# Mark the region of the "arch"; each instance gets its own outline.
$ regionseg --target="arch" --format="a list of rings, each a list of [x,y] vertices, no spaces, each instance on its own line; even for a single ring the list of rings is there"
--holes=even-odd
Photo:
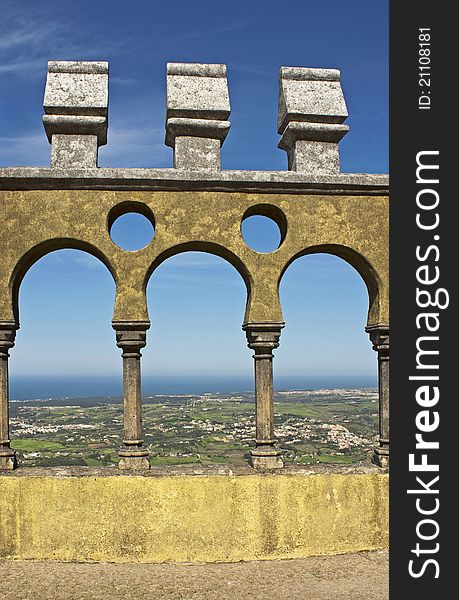
[[[378,430],[377,407],[377,371],[376,357],[365,329],[369,296],[368,287],[362,275],[351,262],[356,256],[344,259],[341,248],[327,248],[316,246],[298,254],[289,263],[292,267],[281,281],[280,290],[286,325],[276,357],[276,377],[279,390],[310,390],[315,388],[340,389],[339,392],[320,393],[303,399],[316,411],[317,424],[308,424],[308,434],[293,443],[285,438],[285,455],[296,461],[353,464],[360,461],[369,462]],[[295,409],[285,409],[287,423],[295,420]],[[360,389],[354,395],[353,388]]]
[[[13,314],[17,325],[19,325],[19,294],[20,286],[26,274],[35,263],[46,255],[55,251],[67,249],[79,250],[87,253],[98,259],[105,265],[112,276],[116,286],[117,280],[116,271],[107,256],[99,249],[95,246],[87,242],[72,238],[54,238],[39,243],[28,250],[19,260],[16,264],[12,272],[9,284],[11,292],[13,308]]]
[[[246,285],[234,266],[215,252],[202,252],[202,245],[182,246],[179,252],[174,252],[166,259],[162,255],[148,283],[147,296],[148,309],[151,315],[150,341],[142,352],[142,369],[144,390],[148,384],[151,389],[144,395],[167,393],[179,396],[191,394],[202,395],[213,392],[229,392],[249,389],[252,376],[251,361],[247,359],[244,334],[240,325],[246,297]],[[161,454],[173,463],[214,461],[221,455],[223,463],[232,463],[234,450],[228,454],[224,450],[226,444],[221,443],[204,448],[202,441],[212,434],[201,429],[202,425],[195,424],[192,435],[179,427],[175,430],[174,439],[168,443],[167,438],[158,438],[154,428],[180,405],[180,415],[199,420],[207,418],[198,416],[200,404],[191,399],[177,398],[175,408],[150,412],[154,419],[144,433],[145,444],[150,444],[151,465],[162,464]],[[231,402],[223,409],[237,414],[238,405]],[[214,425],[220,420],[213,414],[207,416]],[[225,427],[224,435],[229,434],[232,427]],[[242,441],[236,439],[235,443],[238,448]],[[248,450],[245,443],[241,456]],[[147,404],[157,401],[145,400]],[[218,406],[212,403],[206,406]]]
[[[248,269],[242,260],[230,250],[223,246],[212,242],[196,241],[190,241],[170,247],[159,255],[152,263],[146,274],[143,288],[145,292],[152,274],[163,262],[172,257],[187,252],[202,252],[215,255],[227,261],[241,276],[245,284],[247,292],[247,306],[249,305],[253,280],[251,275]]]
[[[367,289],[369,301],[368,318],[368,323],[377,323],[380,321],[379,316],[380,292],[382,285],[381,279],[376,271],[363,255],[351,248],[343,245],[327,244],[308,247],[294,255],[284,266],[278,280],[278,291],[280,286],[282,279],[288,267],[297,259],[305,255],[323,253],[332,255],[342,259],[354,268],[359,274],[363,280]]]

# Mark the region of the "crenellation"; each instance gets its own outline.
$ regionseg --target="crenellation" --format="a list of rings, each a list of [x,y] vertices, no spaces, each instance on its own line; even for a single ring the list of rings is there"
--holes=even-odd
[[[288,152],[288,169],[303,173],[326,174],[340,174],[340,165],[338,143],[350,128],[342,123],[347,118],[348,113],[340,82],[340,71],[333,69],[314,69],[294,67],[282,67],[280,71],[279,84],[278,131],[281,136],[278,147]]]
[[[279,73],[278,132],[281,136],[278,147],[288,153],[288,170],[307,178],[340,175],[339,142],[350,129],[343,122],[349,116],[341,85],[340,70],[283,66]],[[48,139],[52,146],[51,166],[54,171],[98,169],[98,148],[107,143],[109,91],[109,63],[104,61],[49,61],[44,98],[44,111],[43,122]],[[183,173],[217,173],[221,171],[221,149],[231,125],[228,119],[231,111],[226,64],[168,63],[166,70],[166,129],[165,144],[174,150],[173,169]],[[277,171],[280,178],[284,171]]]
[[[100,61],[93,62],[49,61],[44,98],[44,111],[43,122],[48,139],[51,144],[51,164],[54,169],[74,167],[85,169],[97,167],[98,147],[107,143],[108,114],[108,63]]]

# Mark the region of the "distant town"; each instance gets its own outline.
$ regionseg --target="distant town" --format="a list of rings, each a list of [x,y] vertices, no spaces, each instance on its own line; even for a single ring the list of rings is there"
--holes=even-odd
[[[232,394],[174,395],[145,396],[143,400],[143,418],[144,440],[150,451],[151,465],[209,464],[213,463],[237,466],[245,463],[255,438],[253,392]],[[85,398],[54,398],[35,400],[11,401],[12,446],[17,449],[20,463],[26,466],[114,466],[118,461],[117,452],[122,442],[123,432],[122,398],[89,397]],[[348,464],[369,462],[377,432],[378,414],[378,397],[375,389],[323,389],[277,392],[275,398],[276,424],[275,433],[287,463],[306,464],[327,463]]]

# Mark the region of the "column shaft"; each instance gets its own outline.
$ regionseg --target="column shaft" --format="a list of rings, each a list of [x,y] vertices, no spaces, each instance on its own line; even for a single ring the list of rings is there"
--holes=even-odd
[[[15,469],[17,466],[16,451],[10,447],[9,426],[9,389],[8,366],[9,351],[14,345],[16,327],[11,325],[5,326],[0,323],[0,469]]]
[[[374,326],[366,329],[369,334],[374,349],[378,354],[378,382],[379,404],[379,436],[378,443],[374,450],[373,462],[384,468],[389,466],[389,453],[390,443],[389,420],[389,402],[390,398],[389,389],[389,326]]]
[[[273,355],[260,355],[254,354],[255,379],[256,421],[256,442],[260,445],[270,445],[274,443],[274,415],[273,392],[273,367],[272,363]]]
[[[146,332],[150,323],[115,323],[117,344],[122,350],[124,399],[123,403],[124,413],[124,440],[119,452],[120,461],[118,465],[120,469],[149,469],[148,457],[149,453],[148,449],[143,446],[142,434],[141,401],[141,367],[140,362],[141,356],[140,349],[146,345]]]
[[[137,445],[142,436],[141,411],[141,383],[140,360],[140,353],[135,355],[130,355],[123,352],[123,371],[124,393],[124,445]]]
[[[246,332],[249,348],[254,349],[254,354],[256,425],[256,447],[251,450],[250,464],[254,469],[270,469],[283,467],[282,452],[275,447],[276,441],[274,434],[273,372],[273,357],[272,350],[278,347],[282,324],[265,324],[246,324],[243,328]]]

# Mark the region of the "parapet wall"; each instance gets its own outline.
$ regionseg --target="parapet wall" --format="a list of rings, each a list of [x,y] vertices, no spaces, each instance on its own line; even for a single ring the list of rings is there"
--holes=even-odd
[[[220,150],[229,130],[230,104],[225,65],[169,64],[167,69],[166,144],[174,149],[173,169],[98,169],[98,148],[108,142],[108,66],[107,62],[49,62],[45,92],[43,125],[51,145],[51,167],[0,167],[0,469],[9,472],[0,477],[0,558],[127,562],[200,561],[210,562],[301,557],[387,548],[388,538],[388,474],[379,467],[298,471],[285,467],[274,436],[273,358],[284,324],[278,289],[283,272],[299,256],[320,251],[339,256],[357,270],[367,285],[369,304],[367,330],[378,358],[379,402],[379,436],[375,449],[374,462],[385,469],[389,462],[389,385],[388,176],[341,173],[338,144],[349,128],[343,122],[348,114],[337,70],[283,67],[279,79],[279,147],[288,153],[288,171],[222,171]],[[254,352],[256,435],[250,454],[250,466],[238,472],[185,471],[162,473],[150,469],[141,426],[141,350],[146,344],[150,324],[146,300],[147,279],[165,259],[184,251],[205,251],[226,258],[242,276],[247,288],[247,307],[243,325],[249,346]],[[124,407],[124,439],[119,451],[119,470],[19,470],[9,426],[8,361],[19,325],[19,286],[28,269],[46,253],[66,248],[84,250],[102,260],[116,281],[116,298],[112,322],[123,361]],[[132,253],[115,245],[109,234],[115,219],[132,212],[145,216],[154,228],[154,238],[144,249]],[[278,227],[282,238],[277,250],[260,254],[245,244],[241,231],[242,222],[253,215],[270,218]]]
[[[251,560],[282,559],[383,549],[388,547],[388,476],[375,467],[364,469],[329,468],[320,472],[285,469],[281,474],[256,474],[248,468],[237,474],[208,472],[194,474],[183,470],[159,476],[153,469],[148,474],[127,476],[89,469],[77,471],[34,470],[0,476],[0,558],[127,562],[230,562]]]

